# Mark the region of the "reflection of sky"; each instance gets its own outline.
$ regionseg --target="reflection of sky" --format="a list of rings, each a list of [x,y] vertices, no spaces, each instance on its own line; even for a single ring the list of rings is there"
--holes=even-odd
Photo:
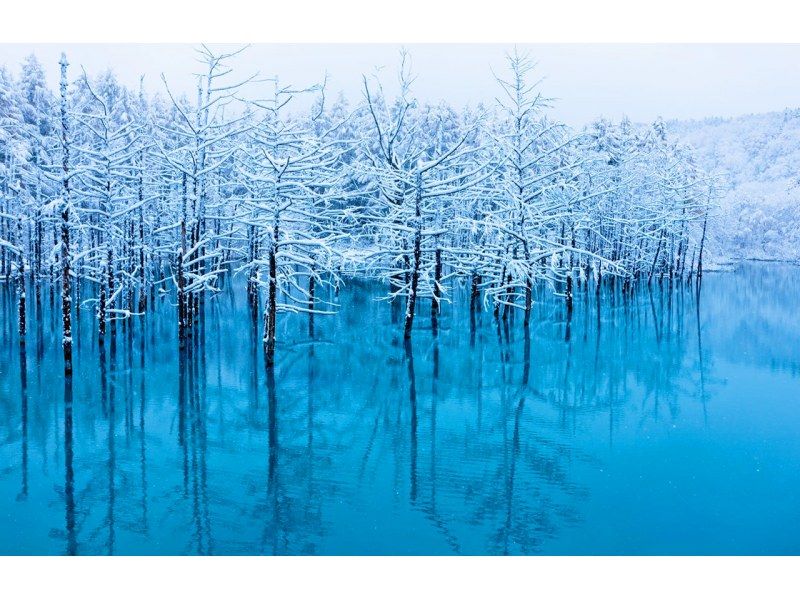
[[[800,45],[770,45],[744,44],[690,45],[551,44],[523,46],[539,64],[538,76],[547,78],[542,88],[544,95],[557,98],[556,115],[570,124],[580,125],[599,115],[615,118],[627,113],[634,121],[650,121],[657,117],[687,119],[773,111],[796,106],[800,97]],[[327,69],[332,97],[342,90],[353,101],[360,99],[362,74],[371,74],[376,66],[383,67],[382,78],[389,93],[395,89],[399,45],[312,44],[276,45],[256,44],[233,63],[242,78],[257,70],[264,76],[279,75],[285,82],[302,87],[320,81]],[[77,75],[82,64],[91,72],[112,66],[127,85],[137,86],[142,73],[148,89],[161,89],[160,73],[164,72],[175,89],[194,98],[194,83],[189,73],[199,72],[192,46],[177,44],[110,44],[85,45],[0,44],[0,62],[14,67],[33,50],[45,65],[51,86],[56,89],[58,55],[65,49]],[[487,44],[437,45],[412,44],[408,46],[418,78],[414,86],[419,99],[435,102],[445,98],[456,106],[494,100],[496,89],[491,72],[502,73],[507,46]]]

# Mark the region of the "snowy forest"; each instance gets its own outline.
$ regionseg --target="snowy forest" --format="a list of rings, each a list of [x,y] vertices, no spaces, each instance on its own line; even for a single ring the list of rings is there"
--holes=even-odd
[[[314,317],[338,317],[337,291],[351,280],[377,280],[395,311],[398,334],[409,341],[423,316],[436,334],[438,316],[458,287],[469,297],[470,309],[530,327],[536,293],[546,292],[560,299],[569,318],[577,292],[601,296],[601,288],[615,289],[623,297],[649,285],[700,284],[709,218],[717,204],[721,183],[673,129],[660,120],[649,125],[599,120],[577,131],[549,117],[550,101],[528,56],[510,52],[505,72],[486,75],[496,91],[496,103],[457,110],[445,103],[432,105],[416,100],[410,57],[401,52],[394,74],[400,92],[389,97],[377,76],[364,75],[361,100],[352,106],[321,83],[303,88],[231,68],[236,52],[218,53],[203,45],[196,50],[203,69],[193,97],[174,94],[166,77],[158,94],[123,87],[112,72],[87,73],[63,55],[58,65],[41,65],[32,54],[15,77],[8,68],[0,68],[0,277],[15,289],[20,343],[26,342],[26,310],[40,310],[46,301],[59,312],[65,376],[72,375],[72,328],[76,310],[92,314],[100,349],[136,322],[146,320],[156,301],[173,304],[179,349],[202,341],[205,304],[216,294],[227,291],[246,293],[253,317],[241,328],[255,328],[268,368],[275,362],[277,320],[288,312],[306,317],[313,335]],[[45,68],[60,68],[59,89],[46,86]],[[309,110],[295,108],[298,96],[312,99]],[[271,90],[254,99],[251,88]]]
[[[699,164],[708,171],[722,173],[717,205],[709,222],[709,248],[719,260],[737,260],[748,259],[797,261],[800,257],[800,210],[800,183],[796,166],[800,158],[800,110],[787,109],[780,112],[747,115],[734,118],[712,118],[696,121],[672,121],[667,123],[667,130],[677,138],[693,146]]]

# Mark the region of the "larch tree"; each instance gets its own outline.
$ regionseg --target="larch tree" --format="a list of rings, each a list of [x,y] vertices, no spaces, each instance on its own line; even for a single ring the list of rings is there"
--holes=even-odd
[[[480,124],[479,119],[472,123],[456,138],[446,144],[441,138],[427,139],[419,132],[423,122],[417,116],[418,105],[411,93],[413,79],[407,54],[402,52],[399,74],[400,92],[392,106],[387,105],[381,87],[377,93],[372,91],[368,79],[364,76],[364,101],[372,126],[362,144],[364,160],[361,166],[365,174],[371,199],[363,212],[375,247],[367,261],[369,271],[390,282],[389,298],[405,297],[404,339],[411,339],[417,301],[420,296],[430,297],[434,303],[434,312],[438,309],[442,291],[442,252],[437,250],[438,239],[444,234],[442,212],[439,208],[446,199],[461,195],[487,179],[491,173],[488,160],[484,162],[469,160],[481,149],[468,143]]]
[[[264,287],[266,295],[262,336],[267,367],[274,365],[277,316],[279,312],[306,313],[313,334],[313,315],[331,313],[329,309],[319,307],[317,286],[335,281],[337,277],[336,243],[342,237],[338,229],[338,203],[344,195],[342,171],[337,169],[343,150],[340,143],[332,134],[341,123],[332,123],[328,129],[314,130],[315,121],[321,111],[309,119],[285,118],[284,109],[297,94],[315,91],[315,87],[299,90],[283,85],[275,78],[272,96],[266,100],[258,100],[251,103],[259,112],[254,117],[258,122],[250,131],[238,169],[245,192],[242,198],[243,218],[247,231],[247,254],[243,265],[248,277],[248,294],[251,304],[258,301],[258,287]]]

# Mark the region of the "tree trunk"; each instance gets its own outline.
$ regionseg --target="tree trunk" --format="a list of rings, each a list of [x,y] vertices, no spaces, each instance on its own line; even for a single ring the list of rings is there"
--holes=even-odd
[[[61,241],[62,315],[62,342],[65,377],[71,378],[73,370],[72,355],[72,347],[73,343],[72,334],[71,309],[70,258],[70,233],[69,212],[70,198],[68,122],[67,117],[67,69],[68,63],[63,53],[60,61],[61,73],[60,86],[61,102],[60,106],[61,126],[62,158],[62,182],[64,195],[61,212]]]
[[[708,207],[706,207],[706,212],[703,225],[701,240],[699,248],[698,257],[696,279],[698,286],[700,285],[703,271],[702,267],[703,263],[703,252],[705,239],[706,235],[708,212]]]
[[[274,365],[277,305],[277,278],[276,255],[279,232],[277,223],[273,230],[273,241],[269,250],[269,271],[268,290],[264,316],[264,334],[263,339],[265,355],[265,363],[268,368]]]
[[[181,235],[181,244],[177,259],[177,280],[178,288],[177,292],[178,314],[178,327],[179,349],[185,350],[186,336],[187,304],[185,290],[184,263],[184,256],[186,249],[185,236],[186,238],[186,229],[185,220],[181,219],[180,225]]]
[[[25,347],[27,323],[26,320],[26,298],[25,275],[25,269],[24,258],[21,251],[18,260],[17,280],[18,302],[18,327],[20,350],[24,352]],[[18,233],[19,245],[21,245],[21,217],[18,223]]]
[[[107,291],[106,293],[108,277],[108,266],[107,264],[103,266],[103,276],[101,279],[99,286],[99,292],[97,316],[98,320],[98,342],[101,349],[104,346],[106,330],[106,313]]]
[[[409,340],[411,337],[415,311],[420,269],[421,265],[421,239],[422,235],[421,204],[422,196],[421,175],[417,174],[417,189],[415,197],[415,229],[413,253],[413,268],[411,274],[410,286],[408,294],[404,326],[404,339]]]
[[[144,314],[147,308],[147,291],[146,268],[144,246],[144,226],[143,209],[140,207],[139,212],[138,234],[139,246],[138,257],[140,273],[140,286],[138,308],[138,312]],[[139,199],[142,202],[143,192],[140,186]]]
[[[404,339],[411,339],[413,323],[415,312],[421,257],[421,232],[419,223],[415,232],[413,255],[413,268],[411,274],[410,287],[408,294],[405,318],[404,327]]]
[[[524,328],[528,328],[530,324],[530,316],[532,305],[532,283],[531,279],[530,274],[526,277],[525,294],[524,321],[523,324]]]
[[[66,204],[62,210],[61,239],[62,283],[62,342],[63,348],[64,370],[65,376],[71,376],[73,371],[72,356],[72,347],[71,296],[70,266],[69,251],[70,244],[69,223],[69,213]]]
[[[477,272],[473,272],[471,279],[470,307],[473,312],[477,310],[478,303],[480,295],[479,285],[481,284],[481,276]]]
[[[308,290],[309,297],[308,302],[309,315],[308,326],[309,335],[312,339],[314,336],[314,319],[315,299],[315,280],[313,272],[309,275]]]
[[[433,297],[431,307],[431,318],[432,328],[434,336],[438,335],[438,321],[441,307],[440,304],[441,299],[440,290],[442,272],[441,249],[437,248],[435,252],[434,283],[433,288]]]

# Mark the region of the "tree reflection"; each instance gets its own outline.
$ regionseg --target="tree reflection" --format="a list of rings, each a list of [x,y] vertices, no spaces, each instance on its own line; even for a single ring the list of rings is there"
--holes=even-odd
[[[250,302],[222,292],[219,301],[208,300],[204,317],[178,352],[169,298],[151,302],[155,316],[144,326],[130,325],[109,335],[102,350],[89,340],[93,327],[84,322],[74,378],[53,396],[45,388],[58,368],[59,346],[50,341],[3,353],[2,373],[20,367],[0,382],[11,391],[0,397],[4,448],[14,455],[11,501],[1,502],[6,509],[23,508],[41,488],[50,488],[41,513],[52,533],[41,540],[42,552],[102,554],[303,554],[402,550],[423,553],[530,554],[552,550],[553,543],[591,516],[584,506],[595,482],[585,471],[596,471],[633,441],[646,444],[648,435],[677,423],[710,420],[720,384],[714,363],[724,349],[755,342],[748,317],[729,322],[720,317],[722,297],[746,314],[746,297],[714,293],[715,278],[708,274],[701,291],[678,284],[596,294],[582,284],[569,315],[561,302],[536,289],[529,326],[504,311],[482,315],[468,289],[456,289],[436,314],[436,330],[424,318],[412,341],[404,341],[391,324],[393,306],[373,300],[377,291],[364,282],[342,287],[338,301],[343,307],[339,316],[315,319],[312,336],[306,316],[282,314],[278,322],[282,342],[275,365],[266,366]],[[775,333],[776,346],[763,346],[765,367],[791,372],[799,361],[792,334],[781,332],[788,319],[785,308],[776,308],[757,324]],[[50,317],[46,291],[30,325],[38,330]],[[762,301],[761,280],[755,279],[748,300]],[[15,342],[14,332],[4,327],[3,337]],[[731,349],[725,359],[744,359]]]
[[[75,489],[74,458],[73,422],[73,384],[72,375],[64,377],[64,455],[65,463],[64,496],[66,540],[66,555],[77,555],[76,520]]]

